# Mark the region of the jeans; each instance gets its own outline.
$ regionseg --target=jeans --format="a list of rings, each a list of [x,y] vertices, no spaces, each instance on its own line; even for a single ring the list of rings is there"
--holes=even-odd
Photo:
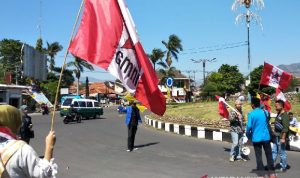
[[[274,163],[275,163],[278,155],[280,156],[280,164],[283,169],[286,169],[287,165],[287,162],[286,145],[285,143],[280,143],[280,138],[278,137],[276,137],[276,141],[273,145],[272,150],[272,155]]]
[[[274,163],[272,157],[272,152],[271,148],[270,141],[263,141],[261,142],[253,142],[253,145],[255,153],[256,159],[257,169],[259,172],[260,176],[263,176],[264,168],[262,157],[262,146],[264,149],[265,155],[267,160],[267,164],[268,170],[274,172]]]
[[[230,156],[234,156],[238,159],[241,158],[241,147],[242,141],[241,139],[243,135],[243,133],[239,133],[231,131],[232,145],[230,153]]]

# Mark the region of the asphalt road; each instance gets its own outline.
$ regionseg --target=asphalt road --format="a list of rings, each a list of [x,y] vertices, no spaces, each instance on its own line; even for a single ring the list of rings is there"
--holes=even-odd
[[[63,124],[61,117],[57,114],[55,122],[55,129],[57,137],[55,148],[54,156],[59,167],[58,178],[125,178],[129,177],[140,178],[198,178],[207,175],[210,177],[226,178],[256,177],[257,175],[251,171],[256,166],[254,153],[252,148],[249,162],[236,162],[232,163],[228,162],[230,143],[218,142],[181,136],[156,130],[140,125],[137,132],[136,139],[136,145],[140,149],[132,152],[126,152],[127,138],[127,129],[124,123],[124,115],[117,114],[116,107],[104,108],[104,114],[100,119],[88,120],[84,120],[80,123]],[[35,133],[35,138],[31,140],[31,144],[35,149],[39,155],[43,155],[44,149],[44,138],[49,131],[50,127],[50,115],[45,116],[39,115],[32,115]],[[297,178],[300,177],[300,171],[299,167],[300,159],[300,152],[288,152],[288,162],[291,167],[286,173],[278,173],[279,177]]]

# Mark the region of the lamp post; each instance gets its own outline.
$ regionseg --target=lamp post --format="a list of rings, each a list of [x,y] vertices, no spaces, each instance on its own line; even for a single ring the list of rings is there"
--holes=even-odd
[[[262,0],[235,0],[232,6],[232,10],[235,11],[237,10],[237,5],[242,6],[244,5],[247,10],[246,13],[242,13],[237,16],[236,19],[236,23],[237,23],[243,18],[245,18],[247,27],[247,37],[248,55],[248,59],[247,64],[248,62],[249,78],[249,84],[251,79],[250,76],[251,68],[251,64],[250,45],[250,23],[252,18],[258,23],[261,25],[262,28],[261,20],[260,16],[250,11],[252,5],[256,5],[258,8],[256,9],[262,9],[264,6],[264,1]]]
[[[191,59],[194,63],[201,63],[202,61],[203,67],[203,84],[205,85],[206,80],[205,77],[205,71],[206,63],[209,62],[215,62],[216,60],[216,58],[211,58],[213,59],[201,59],[197,60]]]

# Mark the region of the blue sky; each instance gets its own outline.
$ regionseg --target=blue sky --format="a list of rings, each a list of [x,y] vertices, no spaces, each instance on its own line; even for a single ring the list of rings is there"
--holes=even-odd
[[[192,70],[197,70],[196,75],[196,79],[199,83],[202,78],[202,64],[195,64],[189,59],[204,59],[217,58],[217,62],[207,64],[206,71],[215,71],[223,64],[238,65],[241,72],[246,75],[248,73],[247,64],[247,46],[243,46],[230,49],[226,49],[208,52],[202,52],[211,49],[215,49],[218,47],[206,48],[212,46],[244,42],[247,40],[245,23],[235,24],[235,18],[238,13],[244,10],[242,7],[239,12],[232,12],[231,7],[233,0],[141,0],[126,0],[127,4],[135,22],[141,41],[146,51],[150,53],[153,48],[165,48],[160,41],[167,40],[169,35],[176,34],[181,38],[184,50],[179,57],[179,61],[173,63],[175,67],[183,71]],[[265,0],[265,8],[257,13],[262,17],[263,31],[260,26],[253,23],[251,25],[250,36],[252,68],[262,64],[265,59],[274,65],[285,64],[289,64],[300,62],[300,52],[299,48],[300,34],[300,11],[298,10],[300,6],[300,1],[296,0],[282,1],[277,1]],[[38,27],[40,14],[40,0],[29,0],[25,1],[15,0],[8,1],[1,1],[0,10],[0,39],[7,38],[16,39],[34,46],[39,35]],[[66,49],[71,31],[81,0],[42,0],[42,37],[44,41],[52,42],[57,41],[64,46],[64,50]],[[114,78],[106,73],[86,72],[83,76],[88,75],[103,80],[110,80]],[[62,64],[63,55],[65,51],[57,55],[56,62],[58,65]],[[97,71],[104,71],[98,68]],[[68,60],[72,60],[71,56]]]

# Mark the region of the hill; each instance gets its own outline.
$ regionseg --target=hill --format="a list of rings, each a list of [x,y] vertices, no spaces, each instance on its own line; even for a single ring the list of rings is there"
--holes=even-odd
[[[286,65],[282,65],[284,64],[277,66],[277,67],[283,70],[288,72],[297,77],[300,77],[300,63],[292,63],[294,64]]]

